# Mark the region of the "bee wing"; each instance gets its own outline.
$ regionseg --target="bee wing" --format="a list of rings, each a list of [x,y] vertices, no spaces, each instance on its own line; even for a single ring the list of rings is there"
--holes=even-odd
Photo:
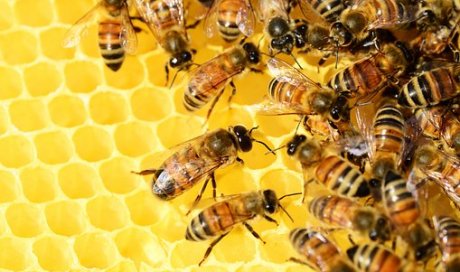
[[[246,36],[251,36],[254,30],[255,21],[254,17],[254,13],[251,4],[246,0],[240,0],[244,3],[242,4],[241,4],[236,17],[236,22],[241,33],[242,33]]]
[[[329,29],[330,24],[313,8],[309,2],[310,1],[299,1],[299,4],[302,14],[306,20],[308,22],[313,25],[317,24]]]
[[[317,83],[316,83],[303,74],[298,70],[292,66],[285,62],[276,58],[272,58],[268,61],[267,65],[271,73],[275,76],[277,80],[281,82],[285,82],[295,86],[302,86],[306,88],[306,89],[310,91],[314,90],[321,91],[322,87]]]
[[[375,114],[371,114],[365,113],[365,107],[367,106],[360,106],[356,107],[356,114],[355,112],[357,127],[358,125],[358,130],[364,140],[366,146],[368,151],[369,157],[372,160],[374,157],[374,151],[372,145],[374,138],[372,134],[372,122],[373,124],[372,116],[375,116]]]
[[[304,106],[280,102],[275,101],[267,99],[263,102],[255,105],[250,108],[254,109],[258,114],[265,115],[297,115],[295,114],[302,115],[306,115],[313,114],[313,111],[308,109]]]
[[[393,28],[401,25],[406,24],[413,22],[417,19],[417,9],[415,5],[404,4],[402,1],[397,1],[398,9],[404,9],[405,11],[401,17],[398,12],[396,12],[397,16],[391,16],[391,18],[386,18],[386,16],[379,16],[378,14],[386,12],[381,10],[377,9],[377,15],[374,21],[369,23],[366,29],[371,30],[381,28]],[[399,7],[399,6],[403,6],[405,7]]]
[[[63,46],[66,48],[74,47],[79,43],[82,36],[86,35],[88,27],[95,22],[99,14],[99,9],[102,8],[102,2],[100,2],[95,6],[82,17],[69,29],[65,35],[63,42]]]
[[[218,8],[220,4],[221,0],[215,0],[210,8],[207,12],[205,19],[204,26],[207,37],[210,38],[214,36],[217,31],[217,24],[218,16],[217,18],[218,12]]]
[[[121,44],[124,49],[127,53],[131,54],[135,53],[135,52],[137,48],[137,36],[131,21],[127,4],[126,5],[126,1],[121,11],[122,27],[121,33],[120,34]]]

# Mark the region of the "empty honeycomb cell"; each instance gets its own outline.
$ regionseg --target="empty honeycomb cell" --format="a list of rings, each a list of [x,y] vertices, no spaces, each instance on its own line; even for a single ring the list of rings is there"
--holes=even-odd
[[[142,88],[134,91],[131,97],[131,107],[133,111],[134,116],[138,119],[148,121],[155,121],[160,120],[164,118],[170,114],[172,110],[172,106],[168,94],[160,90],[152,90],[152,88]]]
[[[209,245],[209,241],[198,242],[184,240],[178,241],[169,253],[171,265],[177,269],[184,268],[196,265],[200,262],[206,250]],[[183,233],[185,238],[185,227]],[[212,256],[209,257],[212,258]]]
[[[140,59],[129,56],[125,58],[120,70],[116,72],[114,72],[105,66],[104,71],[105,77],[108,85],[123,90],[131,89],[139,85],[144,79],[144,70],[143,65],[140,60]]]
[[[48,236],[37,239],[34,243],[33,246],[33,251],[41,267],[42,268],[49,271],[69,271],[74,263],[73,258],[74,260],[73,252],[72,248],[68,240],[62,237],[57,237]]]
[[[5,215],[9,226],[14,235],[27,238],[34,237],[42,233],[45,229],[46,223],[41,210],[38,206],[32,204],[26,203],[14,203],[16,204],[11,204],[6,208]]]
[[[49,94],[55,91],[60,87],[62,83],[62,79],[60,73],[55,65],[51,63],[45,62],[40,62],[32,65],[24,69],[24,77],[28,91],[33,96],[44,96]]]
[[[137,188],[140,182],[137,176],[130,172],[136,170],[137,166],[133,161],[127,158],[121,157],[115,157],[111,159],[102,163],[99,169],[99,173],[102,180],[106,189],[113,193],[121,194],[125,194],[130,192]]]
[[[137,266],[143,262],[149,266],[156,267],[167,260],[165,251],[162,244],[160,242],[155,236],[143,230],[131,227],[129,227],[119,232],[114,239],[118,249],[119,253],[126,258],[133,260]]]
[[[133,157],[143,155],[153,150],[156,144],[155,136],[153,131],[149,125],[135,122],[137,123],[129,123],[118,126],[115,131],[114,136],[117,148],[122,154]]]
[[[288,233],[283,233],[281,234],[276,233],[272,234],[264,235],[264,239],[267,243],[261,247],[261,257],[265,260],[269,262],[283,264],[291,257],[296,256],[294,250],[293,250],[290,242]]]
[[[237,124],[246,126],[247,128],[251,128],[253,123],[252,118],[250,114],[247,110],[240,108],[230,107],[230,108],[220,111],[213,112],[208,121],[208,125],[209,129],[215,129],[223,127],[233,126]]]
[[[4,133],[8,130],[9,122],[8,117],[9,119],[8,113],[7,113],[5,108],[3,107],[1,108],[0,109],[0,135]]]
[[[121,228],[129,223],[129,214],[127,208],[119,198],[112,196],[99,196],[87,202],[86,209],[87,213],[91,224],[96,227],[101,229],[110,231]]]
[[[53,132],[48,132],[40,134],[35,137],[35,144],[37,151],[38,158],[43,162],[49,164],[54,164],[65,163],[70,159],[73,154],[72,143],[65,133],[61,131],[57,131]]]
[[[74,127],[80,125],[84,123],[86,119],[86,113],[83,102],[77,97],[66,95],[62,95],[53,98],[48,104],[48,108],[52,121],[56,124],[63,127]]]
[[[1,138],[0,139],[0,163],[7,167],[14,168],[18,168],[24,166],[28,164],[33,160],[34,156],[34,152],[32,143],[25,136],[17,135],[13,135]]]
[[[302,176],[296,173],[288,171],[285,169],[275,169],[269,171],[263,175],[260,179],[260,184],[262,188],[270,188],[276,191],[280,196],[283,194],[287,194],[299,192],[302,192],[303,188],[303,183]],[[294,196],[293,199],[297,199]]]
[[[112,124],[119,123],[125,121],[128,117],[129,111],[128,106],[126,102],[124,97],[119,94],[110,92],[99,92],[92,96],[90,100],[89,107],[90,113],[93,120],[98,123],[103,124]]]
[[[157,135],[161,142],[162,146],[169,148],[189,140],[195,137],[203,134],[202,124],[197,118],[190,116],[173,116],[175,117],[168,118],[158,125],[157,130]]]
[[[45,1],[23,0],[19,0],[15,2],[15,16],[21,24],[35,27],[40,26],[45,26],[51,23],[54,14],[54,10],[51,5],[50,1]]]
[[[69,89],[74,92],[79,93],[88,93],[94,91],[101,83],[101,73],[100,69],[96,63],[88,61],[73,61],[65,65],[64,69],[65,79],[66,84]]]
[[[105,268],[109,267],[114,264],[119,257],[117,253],[117,249],[115,245],[111,239],[102,233],[85,233],[75,239],[74,248],[78,258],[80,264],[87,268]]]
[[[15,19],[14,18],[12,7],[10,6],[11,2],[3,1],[1,2],[0,3],[0,10],[2,10],[2,16],[0,16],[0,31],[3,30],[5,30],[11,27],[14,22]]]
[[[166,216],[164,217],[151,227],[151,231],[156,235],[162,239],[173,243],[182,239],[184,239],[184,230],[186,227],[188,222],[187,218],[184,218],[183,213],[175,209],[169,208]]]
[[[137,269],[135,264],[131,261],[127,260],[124,260],[120,261],[115,265],[106,270],[108,272],[136,272],[140,270],[138,269]]]
[[[194,268],[193,267],[191,271],[196,272],[227,272],[232,270],[228,270],[221,266],[212,265],[208,265],[204,264],[203,265],[199,267]]]
[[[4,203],[11,202],[18,198],[18,197],[20,193],[20,189],[17,182],[15,177],[12,173],[4,171],[0,171],[0,192],[2,192],[0,195],[0,203]]]
[[[239,157],[244,160],[245,166],[251,169],[264,169],[268,167],[276,161],[277,156],[269,151],[266,147],[259,143],[253,141],[253,147],[251,151],[247,152],[240,152]],[[253,137],[259,141],[261,141],[267,145],[273,150],[275,148],[271,142],[263,135],[256,131],[253,133]]]
[[[135,224],[143,226],[147,226],[159,222],[163,217],[167,215],[168,207],[169,203],[154,197],[150,191],[141,191],[137,193],[129,196],[128,196],[125,201],[130,213],[131,219]]]
[[[80,48],[83,53],[89,58],[93,58],[92,62],[101,66],[101,69],[104,64],[103,58],[102,58],[98,42],[98,25],[99,24],[95,23],[94,24],[89,26],[87,30],[87,32],[84,37],[81,38],[80,43],[76,46]]]
[[[279,271],[275,268],[273,268],[273,265],[266,265],[258,264],[255,264],[251,265],[244,265],[235,271],[238,272],[274,272]]]
[[[55,9],[57,13],[60,22],[70,24],[74,23],[94,7],[96,2],[92,0],[84,0],[78,1],[69,6],[69,2],[65,0],[55,0],[54,3]]]
[[[26,240],[12,237],[2,237],[0,240],[0,248],[3,249],[0,255],[0,268],[16,271],[23,271],[28,269],[32,265],[34,261],[34,257],[31,248]]]
[[[260,243],[262,247],[263,246],[262,242],[254,237],[242,226],[238,226],[238,227],[232,230],[232,232],[219,242],[218,246],[214,247],[213,252],[216,259],[220,262],[226,263],[241,262],[249,262],[253,260],[257,253],[256,247],[256,243]],[[227,250],[231,248],[237,249],[239,250]]]
[[[286,135],[292,133],[295,129],[299,121],[299,117],[295,115],[276,116],[256,115],[256,122],[259,126],[260,130],[263,134],[266,134],[274,137],[278,137]]]
[[[24,30],[19,30],[15,31],[2,34],[2,39],[0,39],[0,55],[2,54],[4,59],[8,64],[13,65],[17,65],[30,63],[34,61],[38,56],[38,42],[36,37],[31,32]]]
[[[73,140],[78,155],[84,160],[91,162],[93,162],[109,158],[113,151],[113,146],[112,137],[107,131],[102,128],[91,126],[86,126],[78,129],[73,136]]]
[[[24,169],[20,174],[21,183],[23,192],[27,199],[32,202],[39,203],[50,201],[56,197],[58,188],[55,175],[52,171],[47,168],[37,166]]]
[[[96,171],[91,167],[87,165],[79,163],[71,163],[73,164],[68,164],[59,170],[58,174],[58,178],[60,186],[63,192],[70,198],[87,198],[91,197],[96,193],[98,186],[97,186],[100,181]]]
[[[71,236],[79,234],[85,231],[87,223],[87,218],[82,207],[78,203],[74,201],[69,201],[61,201],[55,202],[50,204],[45,207],[45,213],[48,225],[51,230],[56,234],[67,236]]]
[[[217,192],[219,194],[223,193],[225,195],[236,194],[249,191],[256,190],[259,183],[259,181],[254,180],[253,176],[247,171],[245,171],[244,167],[236,163],[236,166],[231,166],[221,171],[216,172]],[[212,187],[208,188],[208,192],[211,192],[211,188]]]
[[[308,271],[315,271],[306,265],[293,262],[289,262],[292,263],[291,265],[287,266],[286,267],[285,271],[288,272]],[[296,257],[300,259],[302,259],[297,256]]]
[[[233,101],[238,104],[245,105],[252,105],[256,103],[260,103],[263,97],[267,95],[268,91],[269,82],[271,77],[265,74],[260,74],[249,72],[235,79],[235,84],[237,91]]]
[[[168,82],[166,82],[165,64],[169,62],[169,57],[165,54],[156,54],[146,58],[144,62],[147,69],[146,68],[147,75],[147,79],[155,86],[167,88],[171,83],[172,77],[176,71],[170,68],[170,73]],[[176,87],[185,76],[185,73],[180,73],[174,83]]]
[[[23,88],[21,75],[17,71],[14,67],[0,66],[0,86],[2,86],[2,89],[0,93],[0,100],[8,99],[18,97],[21,93]]]
[[[75,54],[75,48],[65,48],[62,41],[63,41],[66,34],[69,28],[57,27],[50,27],[40,32],[40,38],[41,50],[43,55],[53,60],[61,60],[72,59]]]
[[[38,130],[42,129],[46,127],[48,123],[48,116],[46,106],[44,102],[40,100],[36,99],[28,99],[26,100],[18,100],[11,103],[9,109],[9,115],[10,113],[12,123],[19,129],[23,131],[31,131]]]

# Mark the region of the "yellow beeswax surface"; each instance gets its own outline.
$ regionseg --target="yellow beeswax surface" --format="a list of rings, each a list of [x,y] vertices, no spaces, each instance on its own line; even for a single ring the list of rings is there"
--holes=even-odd
[[[127,56],[121,69],[115,73],[104,66],[97,44],[97,27],[93,24],[76,48],[64,48],[61,42],[70,26],[97,3],[93,0],[0,0],[0,213],[0,270],[50,271],[178,271],[289,271],[310,270],[304,266],[286,261],[296,255],[288,240],[290,228],[309,225],[306,208],[300,204],[300,197],[288,198],[282,202],[296,222],[291,222],[285,214],[274,215],[280,226],[261,220],[255,221],[251,224],[267,243],[263,244],[243,228],[237,227],[218,245],[202,267],[197,266],[210,242],[191,242],[184,239],[186,227],[192,217],[185,214],[201,187],[201,183],[173,201],[163,202],[150,193],[150,177],[142,177],[130,173],[157,165],[163,151],[182,142],[204,133],[208,129],[225,128],[231,125],[260,126],[253,136],[277,148],[290,138],[297,124],[295,116],[259,116],[248,106],[260,102],[267,91],[270,76],[249,73],[235,81],[238,91],[230,106],[226,103],[231,91],[223,95],[207,124],[203,126],[208,106],[190,115],[182,106],[183,91],[188,77],[186,73],[179,73],[173,89],[165,87],[164,64],[169,58],[156,44],[146,28],[138,34],[139,46],[137,55]],[[264,148],[256,144],[252,152],[240,156],[246,163],[217,171],[218,193],[234,194],[246,191],[271,188],[281,195],[302,191],[303,182],[299,166],[282,152],[267,155]],[[193,60],[201,64],[222,51],[221,43],[207,46],[202,26],[190,31],[192,47],[199,49]],[[321,82],[314,61],[310,63],[300,60],[309,76]],[[208,189],[203,198],[211,197]]]

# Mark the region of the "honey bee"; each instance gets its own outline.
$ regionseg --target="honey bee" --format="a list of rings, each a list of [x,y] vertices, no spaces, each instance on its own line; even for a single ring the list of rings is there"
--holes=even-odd
[[[412,77],[401,89],[400,91],[398,103],[402,106],[412,108],[417,108],[431,106],[439,104],[440,102],[448,100],[460,94],[460,64],[448,64],[450,65],[424,72],[417,76]]]
[[[168,63],[165,64],[166,82],[168,81],[169,70],[169,66],[180,70],[188,70],[192,63],[192,56],[193,50],[189,49],[189,41],[187,35],[184,16],[184,8],[182,0],[159,0],[155,1],[151,0],[135,0],[134,2],[139,13],[148,26],[158,43],[171,57]]]
[[[337,271],[346,272],[354,272],[356,270],[341,254],[338,248],[322,234],[319,232],[303,228],[296,228],[291,231],[289,236],[291,243],[298,253],[305,257],[308,262],[295,258],[290,258],[290,260],[299,263],[304,264],[315,270],[323,272]]]
[[[383,45],[381,51],[372,56],[364,58],[353,63],[335,74],[328,82],[329,87],[339,93],[347,92],[359,98],[372,94],[381,89],[389,84],[388,79],[392,79],[396,78],[405,72],[407,67],[412,63],[412,52],[401,42],[387,43]]]
[[[384,179],[383,190],[383,197],[385,210],[392,224],[396,226],[402,234],[403,237],[408,243],[414,251],[414,256],[416,260],[424,260],[431,256],[434,252],[435,243],[431,233],[424,223],[420,207],[417,201],[411,192],[407,189],[407,181],[395,172],[390,170],[387,173]]]
[[[437,236],[437,242],[439,246],[442,253],[442,260],[445,267],[445,271],[449,272],[460,271],[460,250],[458,245],[460,240],[460,223],[452,217],[448,216],[434,216],[433,218],[435,231]]]
[[[216,185],[214,173],[217,169],[222,168],[242,160],[237,156],[238,152],[249,152],[252,148],[252,142],[260,143],[270,150],[266,144],[253,138],[251,134],[255,128],[248,131],[244,126],[238,125],[227,129],[219,129],[212,131],[179,145],[175,149],[171,150],[172,154],[165,160],[159,168],[155,169],[148,169],[135,173],[141,175],[146,175],[153,174],[152,185],[152,191],[154,195],[164,200],[169,200],[177,197],[193,186],[201,180],[206,179],[205,183],[195,201],[193,207],[197,204],[210,179],[213,187],[213,196],[216,197]]]
[[[268,68],[275,77],[269,82],[268,95],[269,100],[259,106],[258,112],[262,114],[275,115],[297,114],[305,116],[312,115],[319,115],[323,116],[323,120],[330,120],[329,125],[336,127],[333,123],[341,125],[348,122],[349,118],[349,107],[347,97],[341,94],[336,94],[331,90],[327,88],[322,88],[319,84],[314,82],[292,66],[276,58],[271,58],[268,62]],[[346,126],[336,128],[342,128],[344,132],[348,129]]]
[[[374,243],[365,243],[367,244],[356,245],[348,249],[347,252],[348,257],[359,270],[359,271],[370,272],[380,272],[387,271],[385,272],[396,271],[402,271],[404,266],[402,261],[396,254],[382,246]]]
[[[215,105],[225,89],[226,85],[230,83],[233,90],[232,97],[235,93],[236,89],[233,83],[233,77],[243,72],[246,68],[259,63],[260,59],[260,55],[259,51],[255,45],[251,43],[244,43],[243,46],[237,46],[230,49],[201,65],[190,73],[190,80],[184,94],[183,104],[188,111],[194,111],[200,109],[212,99],[214,99],[207,115],[208,119]],[[250,69],[253,71],[259,71],[255,69]]]
[[[98,4],[88,12],[73,25],[66,34],[64,40],[64,47],[74,47],[79,43],[81,36],[85,34],[89,26],[97,19],[98,21],[98,30],[99,46],[105,65],[113,71],[119,70],[125,57],[125,53],[133,54],[137,48],[137,42],[136,31],[132,24],[130,17],[126,0],[101,0]]]
[[[375,209],[371,207],[365,207],[347,198],[333,195],[316,197],[309,203],[309,210],[312,215],[323,222],[328,224],[346,229],[351,229],[368,235],[371,240],[386,241],[390,239],[391,226],[390,223],[386,217]]]
[[[257,216],[261,216],[268,221],[278,225],[277,221],[269,216],[280,209],[286,213],[291,220],[292,219],[285,209],[278,202],[286,196],[297,195],[300,193],[289,194],[277,199],[275,192],[272,190],[264,190],[262,191],[256,191],[225,197],[226,199],[218,202],[200,212],[197,216],[193,218],[187,228],[185,238],[190,241],[201,241],[210,239],[214,237],[219,236],[210,245],[199,264],[200,265],[204,262],[211,252],[214,246],[232,230],[234,226],[240,223],[244,225],[251,233],[255,237],[265,243],[262,239],[249,224],[247,221],[253,219]]]
[[[458,207],[460,207],[460,160],[428,144],[424,144],[419,146],[414,155],[414,167],[422,172],[425,176],[429,178],[439,185],[444,190],[447,195],[454,203]]]
[[[330,190],[335,192],[340,195],[347,197],[367,197],[370,193],[370,189],[367,181],[359,170],[355,169],[351,164],[340,157],[334,155],[324,156],[324,148],[318,142],[313,139],[307,140],[306,136],[302,135],[295,135],[293,139],[287,144],[287,154],[297,159],[301,164],[304,172],[304,176],[307,177],[313,168],[314,170],[315,179],[320,183],[325,185]],[[311,181],[306,179],[305,186]]]
[[[212,37],[217,31],[226,42],[233,42],[242,34],[247,37],[253,34],[255,22],[253,11],[250,3],[246,0],[214,0],[207,14],[205,21],[206,32],[208,37]]]

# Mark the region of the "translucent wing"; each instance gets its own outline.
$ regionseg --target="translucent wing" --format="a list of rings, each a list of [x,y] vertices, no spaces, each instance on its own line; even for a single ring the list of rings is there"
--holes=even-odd
[[[399,11],[395,11],[393,15],[388,18],[388,16],[380,16],[388,11],[380,9],[387,7],[381,7],[377,8],[376,19],[368,25],[367,30],[371,30],[379,28],[389,28],[396,27],[413,22],[417,19],[417,7],[412,4],[407,4],[402,1],[395,1],[394,5],[399,5],[395,8]],[[399,12],[403,10],[403,12]]]
[[[319,25],[324,27],[328,30],[330,25],[313,7],[309,2],[310,1],[299,1],[302,14],[304,16],[306,21],[313,25]]]
[[[261,103],[255,105],[250,108],[254,109],[258,114],[265,115],[293,115],[297,114],[302,115],[307,115],[314,114],[314,112],[306,106],[296,104],[292,104],[274,101],[269,99],[267,99]]]
[[[135,53],[135,52],[137,48],[137,37],[131,21],[127,4],[125,3],[121,11],[122,29],[120,34],[121,44],[124,49],[127,53],[131,54]]]
[[[208,11],[206,15],[204,26],[206,34],[209,38],[213,37],[217,31],[217,29],[218,11],[220,3],[222,0],[215,0],[212,5]]]
[[[99,9],[103,8],[102,3],[103,2],[99,2],[98,4],[89,11],[74,24],[68,31],[65,35],[63,42],[63,46],[66,48],[75,47],[80,41],[81,37],[85,35],[89,26],[93,24],[96,20],[99,14]]]
[[[370,111],[372,107],[372,105],[368,106],[360,106],[356,107],[355,113],[356,121],[358,127],[358,131],[361,135],[364,140],[366,146],[369,153],[369,158],[372,160],[374,157],[373,143],[374,139],[372,132],[372,124],[373,122],[372,117],[376,115],[374,114],[370,114]]]
[[[239,0],[242,1],[236,17],[236,22],[241,33],[242,33],[246,36],[250,36],[253,33],[255,24],[254,13],[251,6],[247,0]]]
[[[276,58],[272,58],[268,61],[267,65],[270,71],[276,79],[280,82],[285,82],[295,86],[301,86],[305,88],[310,91],[312,90],[321,91],[322,89],[321,85],[314,82],[303,74],[298,70],[292,66],[285,62]]]

